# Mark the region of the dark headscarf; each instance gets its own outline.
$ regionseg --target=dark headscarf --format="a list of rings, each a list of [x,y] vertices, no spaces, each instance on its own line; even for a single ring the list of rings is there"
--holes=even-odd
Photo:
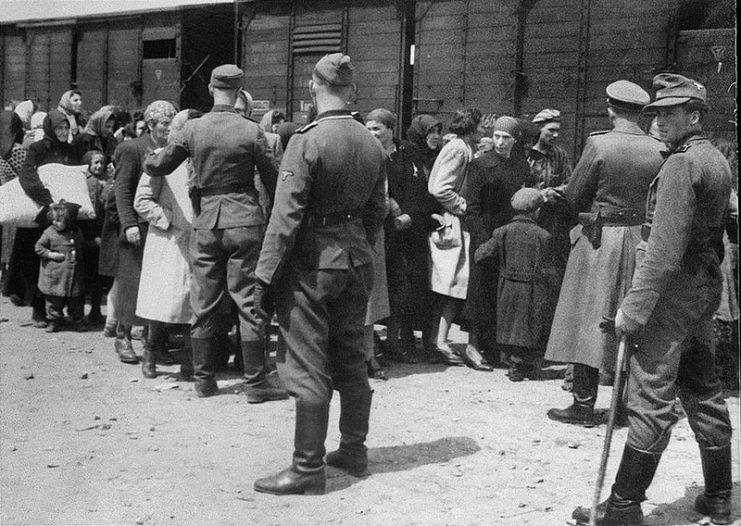
[[[442,123],[438,120],[430,115],[422,114],[413,119],[409,128],[407,131],[407,139],[423,150],[429,149],[426,142],[426,138],[431,129],[438,125],[442,130]]]
[[[112,110],[107,108],[102,108],[93,113],[85,127],[84,132],[93,135],[100,137],[105,137],[111,135],[105,127],[106,122],[110,119],[115,117]]]
[[[67,144],[58,140],[54,131],[56,127],[65,122],[69,123],[67,116],[57,110],[50,110],[44,120],[43,128],[44,132],[44,138],[51,140],[53,144]]]
[[[14,111],[4,110],[0,114],[0,157],[5,157],[12,148],[14,143],[22,143],[24,134],[23,123],[20,117]]]

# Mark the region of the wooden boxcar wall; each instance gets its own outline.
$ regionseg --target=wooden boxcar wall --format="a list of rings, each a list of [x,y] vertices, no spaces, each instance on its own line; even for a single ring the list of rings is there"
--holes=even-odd
[[[305,107],[310,101],[308,83],[314,63],[326,53],[342,51],[350,55],[357,69],[357,81],[359,88],[353,109],[364,113],[378,107],[384,107],[398,112],[400,103],[397,87],[399,83],[401,23],[395,2],[388,0],[382,0],[371,3],[367,2],[265,2],[248,6],[242,18],[242,62],[245,72],[245,85],[255,100],[268,101],[271,109],[275,108],[288,112],[288,117],[298,122],[306,118]],[[315,34],[314,42],[308,41]]]

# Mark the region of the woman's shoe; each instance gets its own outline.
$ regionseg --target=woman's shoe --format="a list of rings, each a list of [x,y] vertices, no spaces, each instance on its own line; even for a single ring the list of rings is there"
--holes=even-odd
[[[459,366],[464,365],[464,360],[449,347],[441,347],[439,346],[435,348],[437,352],[441,357],[444,364],[455,366]]]
[[[366,361],[368,372],[369,379],[370,378],[381,380],[388,380],[384,370],[378,362],[375,357],[374,357]]]
[[[106,321],[103,331],[103,336],[107,338],[112,338],[116,337],[117,321],[113,320],[110,321]]]
[[[475,370],[489,372],[493,371],[493,367],[487,363],[479,352],[474,346],[469,344],[466,347],[463,354],[463,359],[466,365]]]

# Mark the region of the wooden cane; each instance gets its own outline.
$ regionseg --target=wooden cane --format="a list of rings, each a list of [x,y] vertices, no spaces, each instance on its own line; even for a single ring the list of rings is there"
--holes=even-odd
[[[620,339],[617,353],[614,383],[604,442],[597,480],[591,506],[589,525],[596,526],[596,519],[597,509],[600,499],[611,445],[611,441],[616,419],[619,400],[622,396],[623,378],[623,369],[626,357],[627,341],[627,334],[623,334]]]

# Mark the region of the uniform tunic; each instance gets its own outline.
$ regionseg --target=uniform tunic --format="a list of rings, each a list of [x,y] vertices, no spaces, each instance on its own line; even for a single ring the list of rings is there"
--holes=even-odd
[[[322,113],[315,122],[298,131],[289,142],[281,164],[275,202],[256,271],[257,278],[274,289],[277,315],[283,342],[278,360],[279,372],[289,392],[301,402],[329,403],[333,387],[342,391],[347,386],[370,391],[363,355],[363,333],[368,297],[373,277],[373,246],[375,235],[385,216],[385,156],[377,140],[347,111],[336,110]]]
[[[145,163],[146,172],[154,178],[172,173],[189,156],[192,161],[195,186],[201,194],[199,201],[200,211],[193,219],[193,237],[190,244],[190,253],[193,275],[191,282],[191,302],[195,317],[191,330],[191,337],[205,339],[215,337],[219,329],[220,307],[227,289],[239,312],[241,339],[248,342],[261,341],[264,334],[263,325],[254,312],[255,267],[263,235],[265,219],[254,184],[254,171],[256,166],[271,197],[275,191],[276,168],[266,151],[264,135],[256,123],[240,116],[231,106],[215,105],[210,112],[200,118],[188,121],[179,137],[157,154],[148,157]]]
[[[669,155],[650,187],[643,240],[637,248],[637,264],[631,287],[620,307],[625,315],[644,326],[631,340],[638,348],[630,357],[628,389],[629,429],[627,445],[641,451],[660,453],[665,449],[673,426],[679,418],[673,406],[678,395],[701,448],[724,447],[730,443],[731,426],[722,388],[714,367],[713,334],[713,316],[719,304],[722,286],[719,259],[722,249],[722,233],[731,187],[731,171],[724,157],[706,138],[696,135],[687,138]]]
[[[603,316],[614,317],[618,307],[630,285],[635,263],[635,247],[640,240],[640,226],[644,218],[645,201],[649,186],[663,162],[660,152],[664,149],[663,143],[648,136],[635,123],[625,123],[608,132],[598,132],[590,135],[566,190],[567,201],[576,212],[600,213],[605,225],[601,230],[601,246],[595,248],[579,224],[571,231],[572,245],[546,351],[546,360],[584,364],[594,368],[613,370],[617,345],[615,335],[602,333],[599,326]]]

